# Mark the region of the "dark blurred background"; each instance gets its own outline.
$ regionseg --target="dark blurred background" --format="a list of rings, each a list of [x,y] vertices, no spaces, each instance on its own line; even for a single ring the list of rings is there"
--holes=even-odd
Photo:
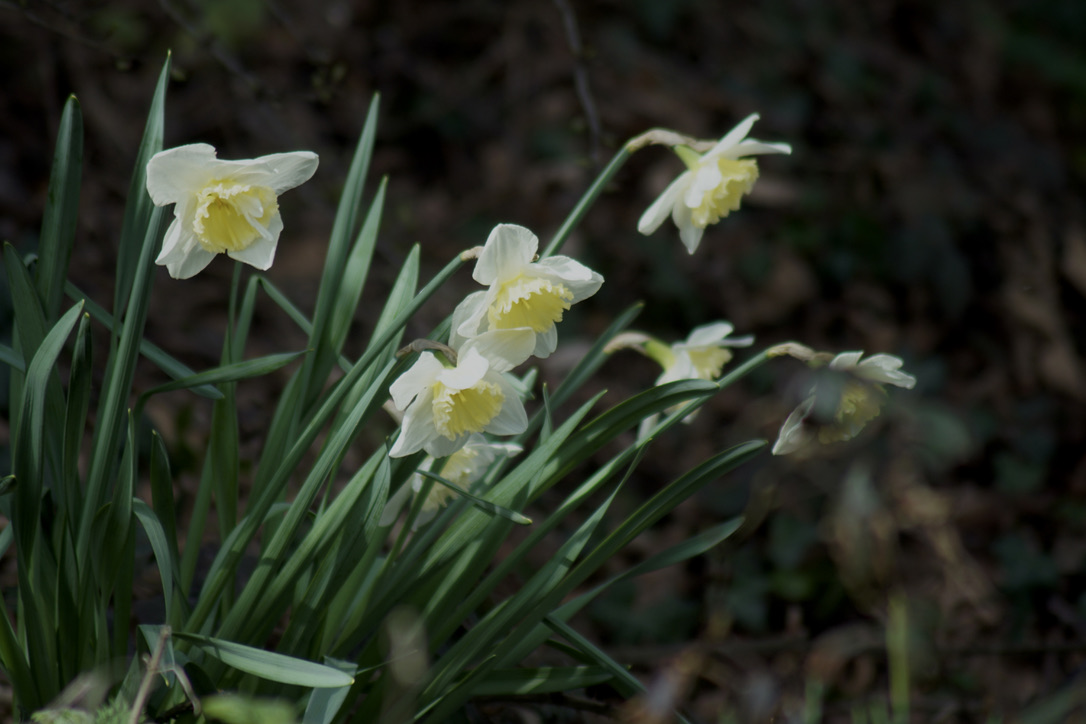
[[[606,277],[602,293],[567,316],[559,352],[543,366],[544,378],[558,378],[618,311],[639,300],[647,304],[636,326],[673,341],[709,320],[727,319],[764,345],[793,339],[821,349],[897,353],[920,381],[913,392],[892,390],[890,407],[860,438],[805,459],[765,457],[683,508],[636,544],[631,560],[741,511],[749,498],[765,501],[767,521],[742,542],[613,593],[592,610],[585,629],[652,679],[697,656],[683,694],[698,715],[727,711],[748,722],[795,711],[809,679],[825,681],[829,718],[886,692],[884,638],[888,599],[909,602],[915,713],[925,721],[977,721],[1057,697],[1086,660],[1086,464],[1083,361],[1086,229],[1082,190],[1086,167],[1086,2],[776,0],[754,4],[675,0],[525,2],[188,0],[85,2],[0,0],[0,236],[29,252],[36,244],[59,113],[69,93],[80,100],[86,126],[85,174],[72,278],[100,302],[109,302],[124,197],[156,76],[171,48],[173,77],[167,95],[166,145],[211,142],[225,159],[310,148],[322,157],[315,180],[282,198],[286,226],[270,276],[305,308],[313,298],[338,192],[372,94],[382,96],[374,173],[391,177],[374,276],[358,316],[360,349],[387,285],[413,243],[420,243],[426,276],[461,249],[482,243],[495,222],[522,223],[547,240],[621,142],[653,126],[717,138],[752,111],[761,113],[753,137],[793,144],[792,156],[763,156],[761,178],[742,210],[707,231],[698,254],[688,257],[670,223],[649,238],[635,232],[640,214],[682,166],[666,149],[644,149],[628,163],[564,249]],[[718,397],[688,429],[660,440],[620,505],[630,505],[725,444],[755,436],[770,438],[811,383],[800,363],[783,359]],[[230,266],[219,259],[191,283],[159,277],[149,335],[195,367],[218,359]],[[180,454],[201,448],[200,403],[179,397],[153,412]],[[600,371],[611,402],[646,387],[658,371],[633,354]],[[253,355],[305,342],[270,305],[254,326]],[[423,311],[412,333],[425,334],[472,285],[466,272]],[[250,445],[257,445],[275,380],[250,388]]]

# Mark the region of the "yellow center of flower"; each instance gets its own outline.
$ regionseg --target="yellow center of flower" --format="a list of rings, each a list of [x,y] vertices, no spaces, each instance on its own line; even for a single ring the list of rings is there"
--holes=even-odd
[[[733,356],[729,349],[720,347],[704,347],[687,351],[699,379],[715,380],[721,373],[723,367]]]
[[[448,439],[454,440],[464,433],[481,432],[487,424],[497,416],[502,407],[504,395],[500,387],[496,384],[484,381],[480,381],[471,387],[457,390],[450,389],[440,382],[434,385],[434,396],[433,407],[435,427],[440,434]]]
[[[520,276],[500,285],[495,301],[488,311],[488,319],[491,329],[510,329],[527,327],[538,333],[545,332],[562,319],[563,313],[570,308],[574,293],[563,285],[553,283],[545,278]]]
[[[697,206],[691,210],[694,227],[704,228],[727,216],[730,212],[739,209],[742,197],[750,192],[759,174],[756,161],[752,159],[742,159],[712,158],[705,163],[714,163],[723,177],[719,184],[705,193]]]
[[[260,238],[269,236],[268,227],[278,211],[277,197],[270,188],[230,182],[216,182],[205,186],[197,195],[197,204],[193,229],[201,246],[209,252],[218,253],[242,251]]]
[[[856,436],[868,422],[880,414],[881,407],[886,398],[886,393],[882,386],[851,380],[844,383],[833,420],[818,428],[818,439],[823,444],[848,440]]]

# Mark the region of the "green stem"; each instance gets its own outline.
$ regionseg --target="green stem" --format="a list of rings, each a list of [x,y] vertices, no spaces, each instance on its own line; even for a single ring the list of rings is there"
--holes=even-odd
[[[605,187],[630,156],[631,152],[627,148],[625,143],[600,174],[570,214],[541,255],[542,259],[556,254],[564,244],[573,230],[580,222],[588,210]]]

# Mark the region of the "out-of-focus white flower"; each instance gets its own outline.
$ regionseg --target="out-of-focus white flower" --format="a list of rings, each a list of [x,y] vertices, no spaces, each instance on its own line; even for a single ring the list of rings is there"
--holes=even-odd
[[[661,364],[663,371],[656,381],[656,385],[687,379],[714,380],[720,376],[724,365],[732,359],[733,355],[729,347],[744,347],[752,344],[755,338],[751,335],[728,339],[735,327],[727,321],[720,321],[697,327],[690,334],[686,340],[666,346],[660,343],[656,346],[646,345],[645,353]]]
[[[704,154],[699,154],[687,146],[675,146],[674,150],[687,166],[687,170],[672,182],[644,213],[637,224],[639,232],[646,235],[653,233],[669,215],[679,230],[681,239],[691,255],[697,249],[705,229],[739,208],[742,197],[750,192],[758,176],[757,160],[742,157],[773,153],[791,154],[791,147],[784,143],[765,143],[745,138],[759,115],[753,113],[725,135],[717,144]]]
[[[434,458],[446,457],[459,450],[473,433],[486,432],[498,435],[509,435],[523,432],[527,425],[527,416],[515,388],[503,374],[528,359],[535,343],[535,334],[530,329],[493,330],[463,343],[456,351],[456,365],[445,364],[431,351],[422,352],[418,361],[389,386],[393,404],[404,413],[399,436],[389,454],[399,458],[425,449]]]
[[[686,339],[669,345],[651,336],[638,332],[629,332],[618,335],[604,348],[608,353],[625,348],[634,348],[657,362],[663,370],[655,382],[657,386],[673,382],[690,379],[716,380],[720,375],[723,367],[734,357],[729,347],[743,347],[751,345],[754,340],[753,336],[729,338],[735,326],[725,320],[696,327]],[[645,438],[657,424],[660,415],[651,415],[643,420],[639,429],[638,439]],[[696,415],[696,411],[683,418],[683,422],[690,423]],[[666,411],[670,413],[678,408],[672,407]]]
[[[527,228],[510,224],[500,224],[493,229],[477,259],[472,278],[489,289],[468,295],[454,310],[450,340],[452,346],[490,330],[528,328],[535,334],[534,356],[542,358],[550,355],[557,346],[557,324],[570,306],[595,294],[603,282],[602,276],[568,257],[556,256],[534,262],[538,247],[538,238]]]
[[[812,389],[811,395],[798,406],[784,422],[772,451],[775,456],[794,452],[816,441],[822,444],[848,440],[856,436],[868,422],[878,416],[887,397],[884,385],[888,384],[912,390],[917,379],[901,370],[902,360],[895,356],[884,354],[874,355],[864,360],[862,351],[840,353],[829,362],[828,369],[842,374],[833,378],[833,384],[827,384],[828,380]],[[830,398],[824,402],[819,395]],[[818,409],[825,406],[825,411]]]
[[[175,204],[174,219],[167,231],[156,263],[166,266],[171,276],[180,279],[190,278],[207,266],[216,254],[222,253],[263,270],[270,267],[274,259],[278,239],[283,226],[278,207],[278,195],[307,181],[317,169],[318,156],[311,152],[294,152],[269,155],[250,160],[225,161],[217,159],[215,148],[206,144],[192,144],[159,152],[148,161],[146,185],[153,202],[159,206]]]
[[[517,444],[491,442],[479,434],[471,434],[462,448],[447,457],[440,470],[434,470],[435,458],[427,457],[418,469],[433,472],[461,488],[467,490],[482,477],[499,457],[511,457],[520,453],[523,449]],[[416,526],[427,522],[456,495],[455,491],[437,481],[433,481],[415,522]],[[389,501],[381,521],[381,525],[391,524],[406,502],[408,491],[418,495],[423,489],[428,479],[420,473],[416,473]]]

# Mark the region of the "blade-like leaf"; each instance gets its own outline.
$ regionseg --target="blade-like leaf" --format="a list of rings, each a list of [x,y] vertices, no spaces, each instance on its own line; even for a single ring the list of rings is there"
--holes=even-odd
[[[267,680],[285,684],[317,688],[337,688],[351,685],[355,681],[351,674],[336,668],[208,636],[178,632],[174,632],[172,637],[190,643],[231,667]]]
[[[59,315],[75,233],[78,212],[83,153],[83,128],[79,105],[75,97],[71,96],[66,103],[62,114],[50,177],[39,250],[39,261],[36,271],[36,283],[47,319],[52,320]]]
[[[306,350],[296,352],[278,353],[254,359],[221,366],[157,386],[143,393],[141,397],[145,399],[155,394],[197,387],[204,385],[238,381],[268,374],[307,354]]]

